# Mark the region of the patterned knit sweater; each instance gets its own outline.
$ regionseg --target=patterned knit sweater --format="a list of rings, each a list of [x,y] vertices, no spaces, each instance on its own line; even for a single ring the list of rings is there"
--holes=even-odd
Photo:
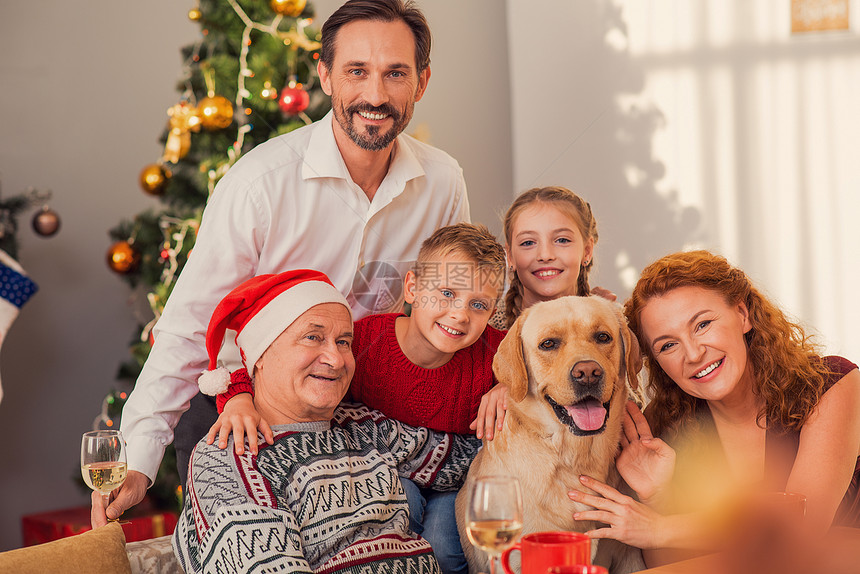
[[[458,489],[481,442],[472,437],[449,435],[404,425],[362,405],[343,404],[336,409],[333,420],[272,427],[276,438],[274,445],[261,447],[258,455],[236,455],[231,442],[224,450],[199,442],[192,456],[184,507],[172,539],[175,552],[185,572],[300,572],[372,574],[411,573],[439,573],[439,568],[428,543],[408,530],[408,506],[397,475],[439,490]]]
[[[470,434],[469,424],[476,417],[482,396],[496,384],[492,371],[493,358],[505,333],[488,326],[477,341],[467,348],[457,351],[445,365],[434,369],[426,369],[413,364],[405,355],[398,344],[395,333],[395,321],[401,314],[384,314],[367,317],[355,322],[353,347],[356,358],[356,369],[347,397],[381,411],[392,418],[410,425],[426,427],[437,431]]]

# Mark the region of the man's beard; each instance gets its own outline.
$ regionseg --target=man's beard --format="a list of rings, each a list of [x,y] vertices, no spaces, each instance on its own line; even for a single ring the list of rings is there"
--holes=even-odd
[[[335,116],[342,129],[359,148],[370,151],[380,151],[388,147],[406,127],[411,119],[414,103],[410,102],[402,114],[390,104],[383,104],[379,106],[372,106],[365,103],[355,104],[345,109],[335,109]],[[369,113],[380,113],[389,116],[393,122],[391,128],[383,132],[381,127],[374,125],[365,126],[362,134],[355,126],[354,117],[359,111]]]

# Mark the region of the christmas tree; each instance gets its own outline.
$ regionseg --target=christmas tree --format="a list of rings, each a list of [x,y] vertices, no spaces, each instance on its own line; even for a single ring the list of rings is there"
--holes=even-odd
[[[313,25],[313,8],[305,0],[202,0],[187,15],[201,25],[201,39],[182,49],[185,72],[179,86],[179,102],[167,111],[168,121],[162,137],[164,156],[141,169],[140,184],[144,192],[158,197],[162,208],[141,213],[109,230],[114,241],[108,252],[108,265],[133,288],[145,296],[151,310],[151,321],[137,327],[131,348],[131,358],[120,366],[118,379],[133,385],[152,346],[151,330],[158,319],[193,246],[204,206],[219,180],[240,156],[258,144],[324,117],[331,105],[315,77],[320,48],[318,31]],[[172,447],[166,454],[149,496],[157,506],[174,505],[179,482]],[[107,396],[93,426],[114,427],[128,392],[116,389]]]

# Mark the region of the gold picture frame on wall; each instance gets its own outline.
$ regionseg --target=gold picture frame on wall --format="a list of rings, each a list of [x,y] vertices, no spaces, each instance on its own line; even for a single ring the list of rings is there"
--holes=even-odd
[[[799,33],[838,30],[849,30],[850,0],[791,0],[791,30],[792,34]]]

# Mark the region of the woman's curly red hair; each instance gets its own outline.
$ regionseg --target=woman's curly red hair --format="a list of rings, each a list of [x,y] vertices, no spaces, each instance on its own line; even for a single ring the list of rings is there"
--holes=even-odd
[[[624,309],[629,325],[636,335],[644,352],[649,374],[648,392],[651,398],[648,409],[649,419],[656,436],[690,422],[706,401],[687,395],[661,368],[644,336],[640,319],[642,310],[649,301],[679,287],[692,286],[717,291],[729,304],[746,303],[752,327],[745,337],[754,376],[754,393],[764,399],[764,406],[758,415],[759,425],[764,421],[773,428],[799,430],[817,406],[822,395],[829,370],[821,360],[817,349],[801,326],[788,320],[784,313],[753,286],[744,272],[728,263],[724,257],[702,250],[667,255],[644,269]]]

